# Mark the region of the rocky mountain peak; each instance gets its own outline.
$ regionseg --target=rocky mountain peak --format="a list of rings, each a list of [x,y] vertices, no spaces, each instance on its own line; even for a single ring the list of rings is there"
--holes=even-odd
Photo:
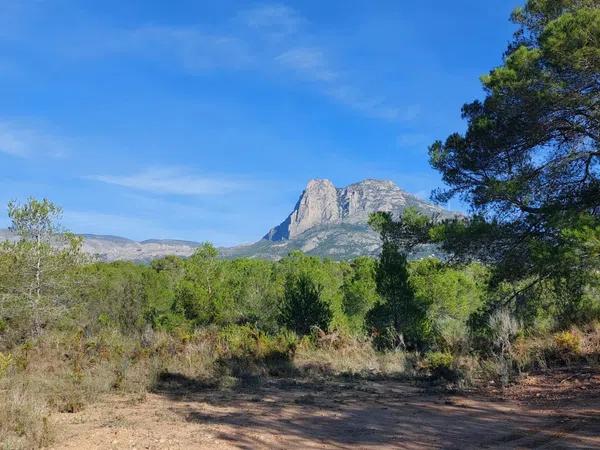
[[[338,222],[340,218],[340,213],[337,201],[337,191],[332,182],[326,179],[314,179],[309,181],[296,206],[290,217],[289,229],[288,230],[289,237],[294,237],[317,225]]]
[[[342,216],[346,221],[353,222],[366,222],[370,213],[377,211],[401,212],[407,206],[409,194],[405,193],[391,181],[367,179],[338,190],[339,204]]]
[[[437,212],[439,208],[429,204],[402,190],[393,181],[385,180],[368,179],[337,189],[329,179],[312,179],[308,183],[291,214],[278,226],[270,230],[263,238],[270,241],[282,241],[292,239],[309,230],[316,227],[346,223],[351,224],[366,224],[370,213],[378,211],[387,211],[398,215],[408,206],[415,206],[424,212],[429,213]]]
[[[294,209],[284,222],[277,227],[273,228],[269,232],[264,238],[268,240],[275,241],[286,240],[294,237],[315,226],[326,223],[335,223],[339,221],[340,217],[340,213],[337,200],[337,190],[331,181],[326,179],[311,179],[302,193]]]

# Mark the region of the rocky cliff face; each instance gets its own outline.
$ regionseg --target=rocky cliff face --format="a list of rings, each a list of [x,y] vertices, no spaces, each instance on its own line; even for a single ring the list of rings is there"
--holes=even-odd
[[[336,188],[331,181],[324,179],[314,179],[309,182],[291,214],[278,226],[272,229],[263,238],[275,242],[295,239],[307,231],[316,227],[331,226],[343,224],[366,224],[371,213],[379,211],[385,211],[399,216],[407,206],[413,206],[427,214],[434,214],[447,215],[446,211],[422,200],[402,190],[391,181],[374,180],[370,179],[355,183],[343,188]]]
[[[334,185],[328,180],[321,180],[316,179],[310,180],[292,212],[284,222],[277,227],[270,230],[264,238],[274,241],[293,239],[311,228],[319,225],[328,224],[339,223],[341,218],[341,213],[338,202],[338,193]]]

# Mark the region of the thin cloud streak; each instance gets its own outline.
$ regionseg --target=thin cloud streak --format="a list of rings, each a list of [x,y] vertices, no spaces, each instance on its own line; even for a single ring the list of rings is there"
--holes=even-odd
[[[389,104],[385,98],[367,95],[355,87],[343,81],[339,72],[331,67],[325,55],[324,51],[318,48],[298,47],[286,51],[275,58],[278,63],[285,68],[292,71],[303,79],[318,84],[322,93],[338,103],[367,116],[388,121],[411,121],[418,115],[419,110],[418,106],[412,106],[401,108]]]
[[[310,48],[294,48],[283,53],[275,58],[281,65],[306,77],[315,81],[332,82],[338,78],[338,74],[329,67],[323,53],[320,49]]]
[[[292,8],[282,4],[263,4],[242,12],[239,15],[243,22],[250,28],[259,29],[264,32],[273,33],[279,35],[285,35],[295,33],[301,26],[307,22],[305,18],[300,15]]]
[[[231,19],[239,24],[236,30],[219,34],[204,31],[202,25],[148,25],[129,30],[114,30],[108,39],[101,39],[96,35],[91,47],[101,54],[121,53],[132,54],[195,74],[218,70],[249,70],[273,74],[284,71],[303,81],[314,83],[313,88],[323,96],[368,117],[393,122],[412,121],[420,112],[420,107],[416,105],[399,106],[392,104],[386,96],[376,93],[344,75],[347,71],[344,67],[333,63],[326,46],[319,44],[318,36],[307,30],[308,20],[295,10],[286,5],[274,3],[255,7],[241,12]],[[87,54],[95,53],[86,45]],[[312,42],[308,47],[301,42]]]
[[[250,66],[254,61],[255,57],[244,41],[234,36],[222,34],[205,33],[199,27],[189,26],[144,26],[126,32],[117,40],[113,44],[117,51],[132,52],[151,59],[167,59],[191,73],[197,73],[209,70],[222,69],[238,70]]]
[[[0,120],[0,152],[14,157],[27,158],[40,155],[44,155],[52,157],[63,157],[67,152],[67,145],[63,139],[36,128],[13,121]]]
[[[326,94],[341,104],[345,105],[370,117],[391,121],[406,121],[411,120],[415,117],[411,111],[411,107],[403,109],[388,104],[385,98],[379,97],[367,96],[358,90],[348,85],[334,85],[326,89]]]
[[[230,180],[199,176],[186,173],[178,169],[148,169],[135,174],[118,176],[114,175],[96,175],[87,177],[88,179],[127,188],[159,194],[170,194],[187,196],[218,195],[226,194],[243,188],[243,183]]]

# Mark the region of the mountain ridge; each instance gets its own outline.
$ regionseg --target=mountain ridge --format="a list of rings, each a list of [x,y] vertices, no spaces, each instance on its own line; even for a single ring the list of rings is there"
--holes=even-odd
[[[263,238],[272,241],[279,241],[294,238],[316,225],[333,225],[343,223],[367,223],[370,214],[377,211],[386,211],[399,216],[406,207],[412,206],[424,213],[430,215],[438,214],[447,216],[452,214],[415,196],[401,189],[391,181],[387,180],[368,179],[337,189],[329,179],[312,179],[308,183],[290,215],[279,225],[271,229]]]
[[[291,212],[280,224],[272,228],[256,243],[219,248],[221,256],[226,258],[245,257],[278,260],[294,250],[300,250],[308,254],[342,260],[363,256],[376,256],[380,249],[379,235],[368,226],[369,214],[378,211],[386,211],[398,218],[406,208],[411,206],[430,216],[449,217],[460,215],[427,202],[403,190],[390,180],[367,179],[338,188],[328,179],[310,179]],[[137,241],[117,236],[107,235],[81,234],[84,239],[83,251],[105,261],[126,260],[147,262],[155,258],[171,255],[186,257],[191,255],[202,243],[194,241],[170,239],[149,239]],[[424,246],[413,256],[422,256],[436,252],[431,246]],[[0,240],[15,239],[8,230],[0,230]]]
[[[380,243],[378,234],[368,226],[368,220],[371,213],[379,211],[389,212],[395,217],[399,217],[407,207],[412,207],[429,216],[437,216],[443,218],[456,216],[460,213],[451,212],[423,200],[403,190],[390,180],[366,179],[338,189],[329,179],[310,179],[291,213],[278,225],[269,230],[260,241],[253,244],[223,250],[223,254],[228,257],[245,256],[276,259],[285,256],[289,251],[300,250],[309,254],[337,259],[348,259],[364,255],[378,255]],[[432,246],[423,246],[416,254],[421,255],[433,252]]]

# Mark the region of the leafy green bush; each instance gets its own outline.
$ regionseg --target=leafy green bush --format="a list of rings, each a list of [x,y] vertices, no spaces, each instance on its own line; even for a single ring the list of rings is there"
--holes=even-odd
[[[440,378],[452,381],[458,380],[458,374],[454,367],[455,359],[451,353],[447,352],[441,352],[438,351],[434,352],[430,352],[425,355],[424,364],[425,369],[429,371],[434,378]]]
[[[341,288],[343,295],[343,311],[347,318],[350,330],[355,334],[361,334],[365,332],[365,318],[367,313],[374,305],[378,299],[377,287],[375,278],[376,262],[373,258],[365,257],[359,257],[354,260],[344,274],[344,282]]]
[[[313,327],[317,327],[323,330],[328,330],[333,315],[329,306],[322,298],[322,287],[318,285],[306,274],[295,275],[289,274],[286,280],[284,297],[280,313],[280,323],[300,335],[308,335]]]
[[[572,331],[564,331],[559,333],[554,336],[554,342],[559,352],[570,355],[577,356],[581,354],[582,345],[582,341],[580,336],[576,332]]]
[[[409,267],[410,273],[410,282],[415,292],[415,298],[422,304],[427,306],[427,320],[431,327],[429,346],[456,352],[467,353],[469,349],[469,331],[467,325],[467,321],[470,315],[482,306],[485,298],[488,276],[488,272],[482,265],[475,263],[466,266],[458,267],[449,266],[434,258],[428,258],[412,262]]]
[[[374,337],[373,343],[380,349],[400,348],[416,349],[425,346],[431,329],[427,316],[427,305],[415,298],[415,292],[409,281],[408,266],[406,256],[394,244],[388,243],[383,246],[376,270],[377,291],[380,297],[373,307],[366,315],[366,322]]]

